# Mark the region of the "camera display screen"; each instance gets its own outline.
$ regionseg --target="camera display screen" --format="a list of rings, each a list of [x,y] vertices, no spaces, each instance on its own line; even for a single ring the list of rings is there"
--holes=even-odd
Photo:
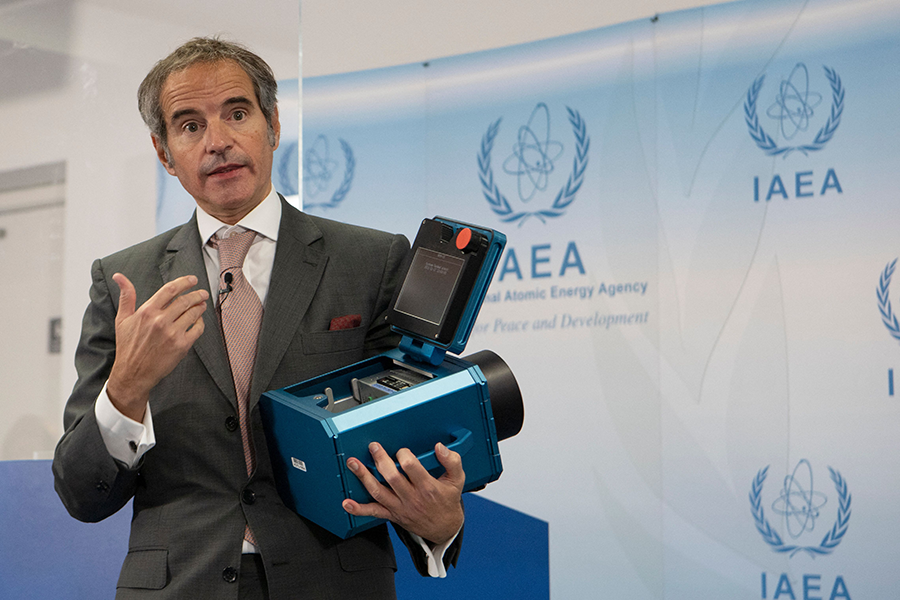
[[[439,327],[446,315],[466,260],[419,246],[416,251],[409,268],[407,276],[401,288],[394,307],[394,311],[411,316]]]

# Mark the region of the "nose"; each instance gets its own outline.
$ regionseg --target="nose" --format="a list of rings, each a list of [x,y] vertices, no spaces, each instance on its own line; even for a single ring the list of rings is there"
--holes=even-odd
[[[205,140],[207,152],[211,154],[220,154],[226,151],[232,146],[233,142],[229,128],[223,121],[216,119],[212,119],[207,124]]]

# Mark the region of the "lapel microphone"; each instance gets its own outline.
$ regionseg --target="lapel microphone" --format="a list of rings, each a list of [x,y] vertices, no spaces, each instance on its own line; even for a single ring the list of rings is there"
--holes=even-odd
[[[233,277],[231,271],[224,273],[223,278],[225,285],[225,289],[219,289],[219,295],[221,296],[230,293],[233,289],[232,285]]]

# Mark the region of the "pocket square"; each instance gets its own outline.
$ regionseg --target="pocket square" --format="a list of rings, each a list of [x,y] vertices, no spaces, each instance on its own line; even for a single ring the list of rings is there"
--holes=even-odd
[[[333,318],[330,322],[329,331],[349,329],[361,326],[361,314],[355,314],[353,315],[347,315]]]

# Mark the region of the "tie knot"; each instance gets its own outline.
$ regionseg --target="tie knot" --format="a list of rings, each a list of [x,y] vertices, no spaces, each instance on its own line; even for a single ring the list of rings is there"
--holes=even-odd
[[[226,238],[214,238],[210,240],[211,245],[217,248],[219,256],[220,267],[220,271],[224,272],[227,269],[241,268],[247,253],[256,235],[256,231],[248,230],[242,233],[233,234]]]

